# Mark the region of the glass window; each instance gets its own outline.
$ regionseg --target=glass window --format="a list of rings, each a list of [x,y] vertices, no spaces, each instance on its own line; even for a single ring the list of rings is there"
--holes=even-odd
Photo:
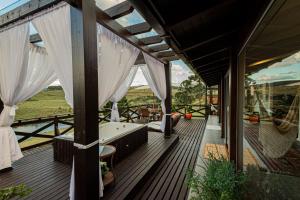
[[[300,141],[299,118],[300,114],[299,110],[300,106],[300,48],[298,44],[300,43],[300,27],[298,21],[300,15],[295,6],[296,1],[287,1],[282,7],[278,8],[276,14],[267,22],[263,22],[258,32],[254,34],[246,49],[246,62],[244,110],[244,118],[243,122],[244,128],[244,165],[256,165],[271,173],[257,172],[261,175],[260,179],[264,181],[271,186],[276,184],[276,187],[272,194],[277,199],[300,199],[300,194],[295,190],[299,188],[300,166]],[[268,188],[253,188],[253,190],[262,190]],[[277,181],[275,180],[282,180],[282,184]],[[276,182],[266,182],[272,180]]]

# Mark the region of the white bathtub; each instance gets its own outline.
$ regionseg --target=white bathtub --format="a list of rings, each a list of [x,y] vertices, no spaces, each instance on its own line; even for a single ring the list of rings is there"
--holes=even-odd
[[[141,124],[128,123],[112,122],[107,123],[99,125],[99,141],[100,145],[109,144],[115,146],[117,150],[114,156],[114,162],[117,163],[126,157],[148,141],[148,134],[147,125]],[[64,135],[58,136],[54,138],[53,147],[54,145],[54,160],[58,161],[63,163],[72,164],[73,157],[73,153],[74,133],[71,132]]]
[[[110,122],[103,124],[99,125],[99,143],[102,144],[106,144],[110,143],[135,131],[141,129],[147,125],[141,124],[132,123],[116,122]],[[59,136],[57,137],[63,139],[74,140],[74,133],[72,132],[68,133],[64,134],[66,135]]]
[[[132,123],[114,122],[107,122],[109,123],[101,124],[99,127],[99,140],[100,144],[107,144],[112,142],[133,132],[146,126],[147,125],[141,124]]]

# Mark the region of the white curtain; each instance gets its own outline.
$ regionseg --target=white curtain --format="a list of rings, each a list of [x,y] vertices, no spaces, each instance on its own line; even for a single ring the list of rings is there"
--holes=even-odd
[[[44,43],[46,49],[49,56],[50,61],[55,72],[64,91],[66,100],[69,105],[73,108],[73,85],[72,62],[72,53],[71,32],[70,9],[70,5],[66,4],[46,14],[40,16],[32,20],[32,23],[41,37]]]
[[[101,25],[97,24],[98,50],[98,79],[99,101],[99,106],[100,108],[105,105],[110,98],[115,94],[117,90],[124,81],[128,75],[130,71],[136,60],[140,50],[129,43]]]
[[[10,126],[14,121],[16,106],[19,103],[26,100],[39,92],[50,84],[55,81],[54,71],[50,69],[48,56],[45,50],[40,47],[37,47],[29,44],[29,23],[25,23],[0,33],[0,95],[4,105],[4,109],[1,113],[0,118],[0,169],[10,167],[12,162],[19,159],[23,156],[22,154],[13,130]]]
[[[161,129],[164,133],[165,128],[166,118],[165,114],[166,110],[165,105],[165,101],[167,93],[166,90],[166,81],[164,64],[155,59],[148,55],[143,52],[144,57],[146,64],[147,65],[142,65],[141,68],[145,78],[146,79],[149,86],[156,96],[161,100],[161,104],[162,110],[164,114],[162,119],[161,128]]]
[[[111,114],[111,120],[109,121],[119,122],[120,120],[120,119],[117,102],[118,102],[125,96],[131,85],[134,79],[138,69],[138,66],[133,66],[130,71],[124,82],[123,82],[115,93],[111,98],[110,101],[114,103],[113,104]]]

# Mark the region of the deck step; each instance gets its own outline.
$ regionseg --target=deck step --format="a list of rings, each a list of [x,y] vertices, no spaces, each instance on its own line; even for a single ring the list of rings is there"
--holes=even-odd
[[[106,200],[131,199],[135,196],[136,192],[140,190],[140,187],[144,184],[157,168],[161,164],[162,160],[166,157],[178,142],[179,140],[179,136],[174,134],[168,139],[164,139],[163,133],[149,132],[149,134],[152,137],[156,136],[156,139],[151,142],[153,143],[146,146],[142,147],[132,154],[127,158],[119,163],[116,167],[115,171],[117,172],[116,183],[114,187],[110,188],[104,192],[104,199]]]

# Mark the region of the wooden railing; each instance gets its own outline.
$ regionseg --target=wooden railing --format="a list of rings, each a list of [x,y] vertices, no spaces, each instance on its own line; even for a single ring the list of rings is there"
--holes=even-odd
[[[46,117],[37,118],[35,119],[19,120],[13,123],[12,126],[15,130],[15,132],[18,137],[18,142],[22,144],[22,148],[23,150],[35,147],[46,144],[52,142],[54,137],[65,134],[70,131],[74,128],[74,115],[70,114],[65,115],[61,115]],[[142,107],[152,108],[154,107],[160,109],[160,105],[156,104],[139,105],[124,107],[119,107],[120,119],[121,122],[135,122],[140,116],[139,109]],[[209,107],[202,105],[172,105],[172,112],[178,112],[183,115],[187,113],[192,113],[194,117],[207,117]],[[111,115],[111,109],[104,109],[99,112],[99,123],[109,122]],[[38,141],[33,144],[26,145],[26,142],[33,138],[37,138],[46,139],[46,141]]]

